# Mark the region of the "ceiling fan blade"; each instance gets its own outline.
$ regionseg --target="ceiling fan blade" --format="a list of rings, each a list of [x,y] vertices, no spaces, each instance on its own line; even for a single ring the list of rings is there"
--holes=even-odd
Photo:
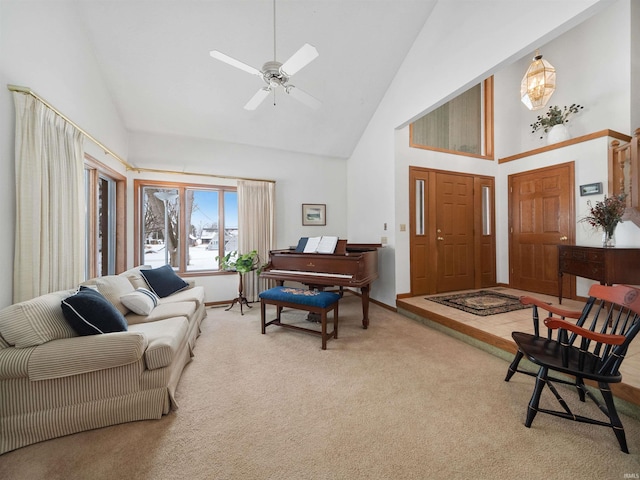
[[[210,55],[214,58],[224,62],[230,65],[240,69],[251,74],[261,76],[262,72],[242,62],[231,57],[216,50],[212,50],[214,51],[210,51]]]
[[[249,110],[254,110],[264,101],[271,91],[270,87],[264,87],[259,90],[256,93],[247,103],[244,107],[244,109]]]
[[[288,85],[285,91],[294,98],[304,104],[312,108],[317,109],[322,105],[322,102],[306,92],[292,85]]]
[[[319,54],[315,47],[309,44],[305,44],[285,62],[282,65],[280,69],[289,76],[293,75],[316,58],[320,55]]]

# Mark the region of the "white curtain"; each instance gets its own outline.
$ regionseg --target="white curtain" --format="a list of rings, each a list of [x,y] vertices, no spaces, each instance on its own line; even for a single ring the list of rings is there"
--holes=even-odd
[[[16,115],[15,152],[16,194],[16,225],[13,299],[18,302],[51,292],[76,287],[84,278],[85,252],[85,195],[83,185],[83,134],[40,101],[32,96],[13,92]]]
[[[274,248],[275,242],[275,184],[271,182],[240,180],[237,187],[238,195],[238,217],[239,236],[238,243],[239,253],[244,254],[256,249],[263,264],[269,261],[269,252]],[[258,300],[258,293],[268,288],[268,281],[259,278],[255,271],[245,275],[244,282],[244,294],[250,303]]]

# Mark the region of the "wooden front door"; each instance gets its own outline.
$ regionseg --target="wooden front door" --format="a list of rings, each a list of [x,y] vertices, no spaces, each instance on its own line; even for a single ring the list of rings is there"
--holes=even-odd
[[[410,233],[411,295],[429,294],[486,287],[495,285],[495,245],[493,203],[494,178],[410,167]]]
[[[445,292],[459,290],[473,289],[475,277],[474,252],[474,210],[473,177],[439,172],[436,175],[436,212],[435,216],[437,260],[436,279],[436,292]]]
[[[575,238],[574,199],[574,162],[563,164],[516,174],[509,176],[510,244],[509,254],[510,276],[510,285],[514,288],[545,294],[556,295],[558,291],[558,261],[557,244],[562,243],[573,243]]]

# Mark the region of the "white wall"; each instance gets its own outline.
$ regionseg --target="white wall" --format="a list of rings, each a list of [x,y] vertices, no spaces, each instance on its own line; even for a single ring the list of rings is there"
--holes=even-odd
[[[130,162],[137,167],[196,173],[204,173],[235,177],[274,180],[276,184],[276,248],[286,248],[297,244],[298,239],[303,236],[335,235],[347,239],[346,207],[346,161],[342,159],[301,154],[293,152],[191,138],[143,133],[130,134]],[[209,277],[196,277],[196,283],[205,287],[207,301],[223,301],[234,297],[237,293],[237,277],[216,275]],[[236,185],[234,180],[206,177],[133,173],[130,178],[163,179],[171,181],[216,185]],[[301,203],[315,203],[326,204],[326,226],[302,226]],[[129,245],[133,245],[133,181],[129,181],[128,219]],[[133,258],[133,247],[130,251],[130,265]]]
[[[575,103],[585,106],[580,113],[571,117],[567,126],[573,138],[605,129],[610,129],[629,135],[635,127],[631,122],[631,27],[629,21],[629,0],[620,0],[550,42],[536,46],[545,59],[555,67],[557,87],[548,104],[561,107]],[[532,59],[534,52],[495,73],[496,136],[496,150],[500,158],[537,148],[546,144],[546,139],[540,139],[540,134],[532,134],[530,126],[538,115],[544,115],[548,109],[529,111],[518,99],[520,82]]]
[[[0,231],[0,262],[3,266],[0,276],[0,307],[10,304],[12,298],[13,254],[15,215],[14,131],[15,115],[11,93],[6,88],[7,83],[29,87],[52,104],[81,127],[121,156],[127,156],[127,144],[126,133],[101,77],[101,71],[95,60],[71,2],[59,1],[15,1],[1,0],[0,5],[0,106],[2,113],[0,180],[0,223],[4,226]],[[111,160],[93,145],[86,143],[87,151],[122,172],[121,164]]]
[[[408,179],[406,167],[407,158],[396,159],[395,129],[406,126],[410,121],[448,100],[470,86],[532,52],[539,43],[548,41],[612,2],[580,1],[533,2],[520,1],[503,2],[444,1],[438,3],[406,58],[349,160],[348,171],[349,237],[378,238],[384,221],[393,226],[387,234],[389,245],[388,250],[396,255],[385,255],[380,264],[381,280],[373,284],[372,297],[394,306],[396,293],[406,293],[409,282],[408,234],[399,230],[399,224],[408,222]],[[434,168],[475,172],[483,161],[445,158],[426,154],[424,164]],[[516,102],[519,83],[518,79],[514,96]],[[502,128],[495,136],[507,134]],[[366,194],[373,190],[377,195]]]
[[[8,305],[12,302],[12,281],[14,245],[15,203],[15,190],[13,186],[15,182],[14,155],[13,141],[14,131],[14,120],[12,100],[9,92],[1,88],[8,82],[5,61],[6,44],[3,40],[4,20],[6,13],[3,3],[0,1],[0,110],[1,114],[0,123],[2,127],[0,131],[0,223],[3,227],[0,231],[0,245],[4,246],[0,250],[0,265],[4,266],[3,271],[0,275],[0,307]]]
[[[637,27],[640,25],[640,2],[628,0],[631,2],[630,9],[631,13],[628,21],[631,27],[631,47],[632,49],[630,62],[631,64],[631,123],[632,129],[640,128],[640,28]]]

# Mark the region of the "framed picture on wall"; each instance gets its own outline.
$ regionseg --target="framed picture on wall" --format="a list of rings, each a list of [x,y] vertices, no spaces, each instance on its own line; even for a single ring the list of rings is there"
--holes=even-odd
[[[302,226],[322,226],[326,225],[326,204],[302,204]]]

